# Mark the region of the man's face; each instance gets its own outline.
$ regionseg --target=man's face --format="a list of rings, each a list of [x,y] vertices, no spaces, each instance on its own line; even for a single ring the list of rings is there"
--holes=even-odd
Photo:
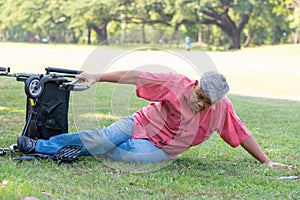
[[[196,82],[191,93],[190,98],[190,105],[192,110],[196,112],[206,109],[212,105],[211,100],[208,98],[204,96],[204,93],[202,89],[198,86],[197,82]]]

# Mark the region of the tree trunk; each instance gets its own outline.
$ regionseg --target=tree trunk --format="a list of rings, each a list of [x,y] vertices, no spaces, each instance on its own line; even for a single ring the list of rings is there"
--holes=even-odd
[[[276,43],[276,28],[274,25],[272,28],[272,45],[275,45]]]
[[[72,28],[72,42],[73,44],[77,44],[78,40],[78,38],[77,38],[74,30]]]
[[[96,33],[97,35],[97,42],[98,44],[102,43],[103,39],[103,36],[102,29],[97,28],[99,27],[94,26],[93,29]]]
[[[172,34],[170,42],[170,47],[171,47],[178,34],[178,30],[180,25],[179,23],[176,23],[175,28]]]
[[[248,37],[247,35],[247,38],[242,46],[243,48],[247,47],[250,43],[252,39],[253,38],[249,35]]]
[[[219,38],[218,37],[218,42],[219,46],[223,46],[224,44],[224,34],[223,33],[225,32],[221,31],[221,34]]]
[[[97,40],[98,44],[101,44],[108,45],[107,36],[107,32],[106,30],[107,26],[107,22],[104,22],[98,26],[94,25],[91,26],[94,31],[96,32],[97,36]]]
[[[239,49],[241,48],[240,43],[240,32],[239,34],[237,30],[232,30],[232,32],[227,34],[229,36],[229,40],[231,44],[232,45],[228,48],[231,49]]]
[[[220,28],[228,35],[230,43],[231,44],[230,49],[240,49],[240,32],[236,25],[235,24],[228,15],[228,13],[226,12],[222,14],[221,13],[220,19],[221,23]]]
[[[105,45],[109,45],[108,39],[107,36],[107,29],[105,25],[105,28],[103,30],[103,37],[104,39],[103,44]]]
[[[145,31],[145,24],[143,21],[142,25],[141,32],[140,44],[145,44],[146,40]]]
[[[92,28],[88,27],[88,37],[87,44],[91,44],[91,29]]]
[[[250,43],[253,37],[256,33],[258,30],[253,30],[255,31],[251,31],[249,35],[248,34],[247,38],[242,46],[243,48],[247,47]]]

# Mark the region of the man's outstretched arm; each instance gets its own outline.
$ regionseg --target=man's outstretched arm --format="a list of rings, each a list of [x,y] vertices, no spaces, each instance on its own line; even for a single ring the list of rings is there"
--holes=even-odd
[[[76,75],[76,78],[78,78],[86,80],[88,83],[87,82],[87,87],[91,87],[94,83],[99,82],[111,82],[125,84],[136,84],[137,77],[138,73],[138,71],[114,71],[116,72],[112,72],[100,74],[92,74],[86,73],[84,72],[78,75]]]
[[[267,157],[258,144],[255,139],[251,136],[250,137],[246,139],[242,144],[241,142],[242,147],[246,150],[255,158],[262,163],[264,163],[271,167],[271,168],[276,167],[286,167],[289,169],[293,168],[294,167],[283,164],[275,162],[273,162]]]

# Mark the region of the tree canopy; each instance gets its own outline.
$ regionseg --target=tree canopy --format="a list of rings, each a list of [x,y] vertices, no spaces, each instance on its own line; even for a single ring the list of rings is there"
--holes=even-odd
[[[32,1],[26,0],[0,0],[0,41],[20,41],[24,42],[37,41],[50,41],[60,43],[71,43],[102,44],[109,45],[108,38],[118,34],[122,35],[120,43],[129,40],[140,43],[152,42],[146,37],[146,29],[151,27],[174,32],[164,39],[171,44],[175,40],[176,32],[189,36],[200,43],[210,46],[219,46],[235,49],[251,45],[290,43],[297,43],[299,40],[300,0],[185,0],[72,0],[36,0]],[[139,29],[140,33],[134,36],[126,35],[126,30]]]

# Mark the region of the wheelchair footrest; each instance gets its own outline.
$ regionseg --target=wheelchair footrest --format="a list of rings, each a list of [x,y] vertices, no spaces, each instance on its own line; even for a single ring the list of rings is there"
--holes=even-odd
[[[66,162],[71,162],[75,160],[76,160],[82,149],[82,147],[80,146],[71,145],[67,145],[62,148],[52,156],[52,159],[56,161],[58,164]]]
[[[77,158],[80,153],[82,149],[82,147],[80,146],[68,145],[63,147],[53,155],[42,154],[40,153],[28,154],[24,154],[20,157],[19,158],[15,158],[14,160],[21,161],[29,161],[37,159],[40,160],[48,159],[50,160],[54,160],[58,163],[57,164],[65,163],[69,163],[77,160],[79,158]]]

